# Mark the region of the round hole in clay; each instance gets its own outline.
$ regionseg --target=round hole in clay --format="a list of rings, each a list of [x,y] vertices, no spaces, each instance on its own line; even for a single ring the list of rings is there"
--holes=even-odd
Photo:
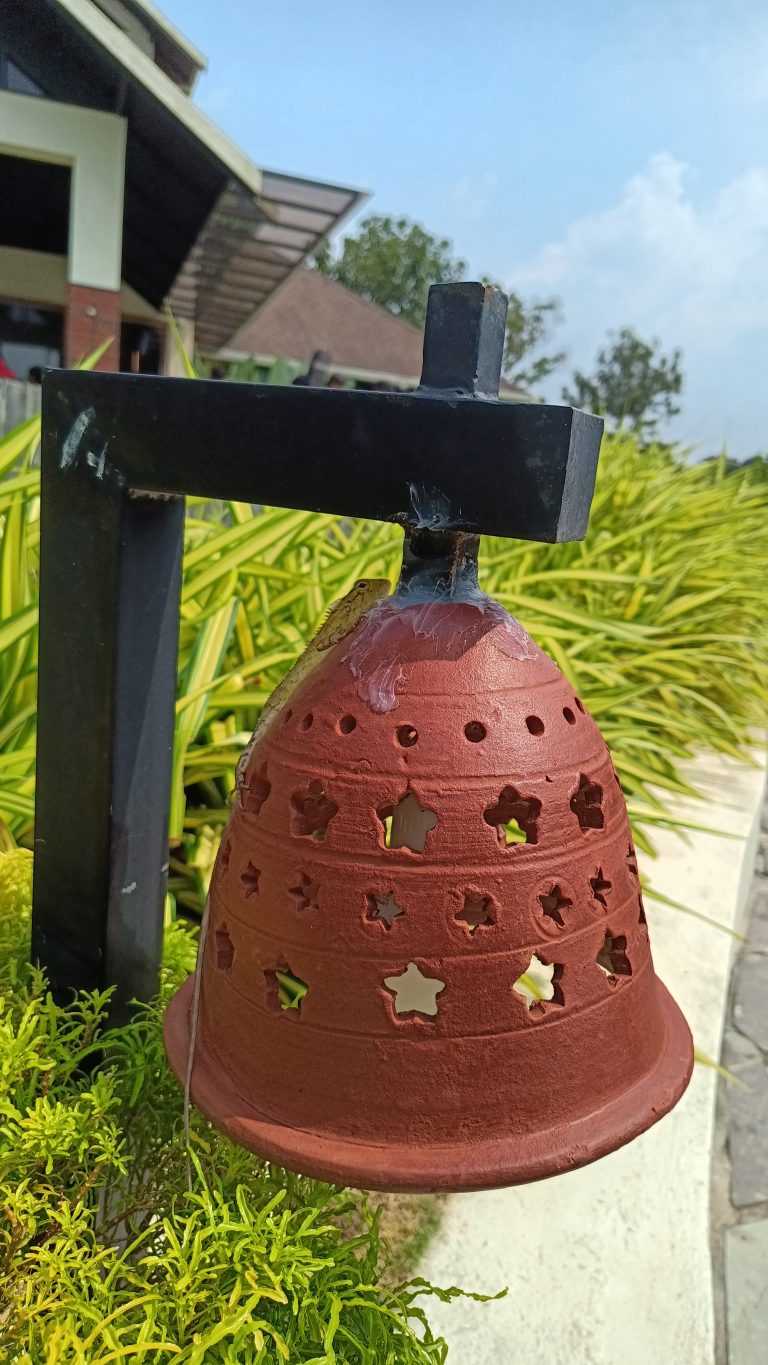
[[[473,721],[466,724],[464,730],[465,736],[468,741],[475,743],[481,742],[486,736],[486,730],[483,724],[478,721]]]
[[[414,727],[410,725],[400,725],[397,730],[397,741],[403,747],[412,747],[418,742],[418,733]]]
[[[339,721],[338,727],[341,734],[346,735],[352,733],[355,729],[357,725],[356,719],[352,714],[348,714],[341,717]]]
[[[573,711],[568,707],[563,707],[563,715],[565,719],[569,725],[574,725],[576,722],[576,718]]]
[[[545,729],[544,722],[538,717],[534,715],[530,715],[526,717],[526,725],[530,733],[534,735],[539,736],[543,734]]]
[[[304,715],[300,723],[300,727],[304,732],[310,729],[313,723],[313,715],[311,712]]]

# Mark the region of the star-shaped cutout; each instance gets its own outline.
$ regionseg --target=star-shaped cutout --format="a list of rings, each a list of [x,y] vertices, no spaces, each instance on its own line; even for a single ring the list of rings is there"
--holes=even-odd
[[[319,910],[318,898],[319,890],[319,882],[312,879],[305,873],[301,872],[298,876],[297,884],[289,890],[289,894],[294,899],[296,911]]]
[[[560,885],[553,885],[547,894],[541,895],[538,898],[542,908],[543,915],[551,920],[559,927],[564,927],[565,923],[562,912],[572,907],[572,900],[562,894]]]
[[[604,878],[602,867],[598,867],[596,875],[590,879],[590,884],[594,898],[602,907],[607,909],[606,893],[612,889],[612,883]]]
[[[246,899],[258,892],[260,875],[260,870],[249,860],[247,865],[240,878]]]
[[[423,853],[428,832],[438,825],[438,817],[436,813],[422,806],[415,792],[408,792],[393,806],[386,806],[379,809],[378,815],[384,826],[385,832],[385,846],[390,849],[404,847],[418,853]]]
[[[215,942],[218,968],[226,972],[230,971],[234,960],[234,946],[225,923],[221,928],[215,931]]]
[[[425,977],[416,964],[411,961],[402,975],[385,978],[384,985],[395,995],[394,1008],[397,1015],[416,1013],[428,1016],[435,1016],[437,1012],[436,996],[444,989],[445,983],[437,979]]]
[[[541,802],[536,798],[522,796],[514,787],[508,786],[503,788],[495,805],[487,807],[484,812],[484,821],[495,828],[500,845],[505,848],[522,843],[537,844],[537,821],[541,811]]]
[[[546,964],[533,953],[527,968],[513,984],[513,991],[524,999],[529,1010],[543,1002],[552,1001],[557,1004],[563,1003],[561,990],[556,984],[562,973],[562,969],[556,964]]]
[[[634,878],[638,879],[638,867],[636,853],[632,842],[629,842],[626,858],[627,867],[630,873]]]
[[[296,976],[282,959],[277,969],[264,971],[267,997],[267,1005],[272,1013],[289,1010],[295,1010],[297,1014],[301,1013],[302,1003],[309,990],[308,984]]]
[[[227,839],[220,847],[218,856],[218,860],[221,871],[225,875],[228,871],[231,854],[231,840]]]
[[[630,976],[633,970],[626,954],[627,941],[625,936],[612,936],[610,932],[606,932],[604,941],[596,956],[596,965],[609,977],[620,975]]]
[[[367,898],[369,918],[383,922],[386,928],[390,929],[395,919],[405,913],[404,908],[397,904],[393,890],[383,895],[369,894]]]
[[[327,796],[322,782],[316,779],[310,782],[307,789],[296,793],[291,797],[292,833],[300,837],[310,837],[319,842],[325,839],[329,823],[338,812],[339,806]]]
[[[591,828],[596,828],[600,829],[604,827],[604,816],[602,808],[603,792],[601,786],[583,774],[581,774],[578,787],[570,801],[570,808],[577,817],[581,830],[585,831]]]
[[[271,790],[271,785],[266,778],[264,769],[258,774],[251,774],[241,787],[240,792],[241,803],[245,811],[250,814],[258,815]]]
[[[478,927],[494,924],[494,916],[490,897],[485,897],[469,893],[465,894],[463,907],[455,916],[456,920],[464,924],[470,933],[474,933]]]

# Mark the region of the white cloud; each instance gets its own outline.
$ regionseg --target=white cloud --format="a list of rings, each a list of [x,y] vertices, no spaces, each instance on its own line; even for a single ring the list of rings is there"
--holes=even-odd
[[[666,349],[682,346],[687,380],[682,413],[675,425],[675,435],[709,450],[727,440],[732,453],[741,456],[768,449],[768,416],[762,398],[768,366],[768,166],[757,166],[730,180],[706,203],[698,203],[694,195],[696,178],[692,169],[665,152],[653,156],[645,169],[627,182],[616,204],[571,222],[560,240],[545,245],[528,261],[509,273],[508,282],[525,294],[558,294],[563,301],[572,364],[588,368],[607,331],[628,323],[644,336],[658,336]]]

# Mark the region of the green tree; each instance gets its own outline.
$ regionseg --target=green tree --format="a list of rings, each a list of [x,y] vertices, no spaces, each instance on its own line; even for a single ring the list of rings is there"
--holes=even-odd
[[[314,256],[315,268],[353,290],[363,297],[420,327],[424,325],[430,284],[456,282],[466,274],[466,262],[454,257],[451,240],[434,236],[419,224],[405,217],[396,219],[385,215],[372,215],[361,222],[357,237],[345,237],[340,255],[335,256],[325,242]]]
[[[630,328],[625,326],[617,333],[609,334],[609,343],[599,351],[594,374],[589,376],[575,370],[571,386],[563,389],[563,399],[572,405],[601,413],[613,427],[627,426],[645,440],[654,439],[660,421],[674,416],[681,410],[674,400],[683,388],[682,353],[678,348],[666,356],[660,353],[660,342],[654,338],[647,343]]]
[[[362,221],[357,236],[345,238],[340,254],[335,255],[327,242],[322,243],[314,258],[315,268],[373,302],[421,328],[424,324],[429,287],[433,284],[454,282],[466,276],[466,263],[453,255],[452,241],[431,234],[419,224],[405,217],[397,219],[384,215],[373,215]],[[565,358],[565,352],[537,354],[548,341],[552,329],[560,320],[560,304],[554,299],[528,303],[510,291],[504,362],[504,374],[518,386],[536,388]]]

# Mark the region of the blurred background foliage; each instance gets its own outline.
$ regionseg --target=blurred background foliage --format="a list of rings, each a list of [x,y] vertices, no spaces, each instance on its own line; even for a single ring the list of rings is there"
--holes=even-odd
[[[630,434],[617,433],[604,441],[588,536],[583,543],[551,546],[486,538],[481,551],[481,586],[506,606],[553,657],[590,709],[612,750],[639,845],[651,851],[653,826],[681,823],[669,804],[676,793],[690,794],[680,763],[701,748],[744,757],[753,729],[764,724],[768,671],[765,583],[768,578],[768,465],[761,458],[736,468],[724,457],[693,465],[667,446],[641,446]],[[402,533],[392,525],[352,521],[300,511],[188,500],[172,797],[169,910],[200,914],[233,783],[235,763],[269,694],[318,628],[330,604],[362,577],[398,578]],[[39,529],[39,474],[33,463],[40,430],[35,419],[0,441],[0,847],[31,846],[33,833]]]

